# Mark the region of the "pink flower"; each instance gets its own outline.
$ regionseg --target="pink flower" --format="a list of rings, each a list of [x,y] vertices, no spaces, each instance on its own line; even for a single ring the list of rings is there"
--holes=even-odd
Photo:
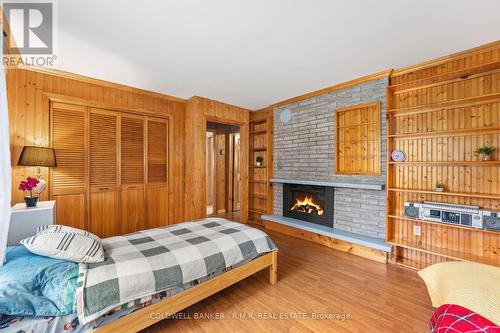
[[[24,191],[29,191],[31,196],[32,196],[32,190],[36,187],[39,182],[40,181],[36,178],[32,177],[27,177],[27,179],[20,182],[18,189]]]
[[[26,185],[28,184],[24,181],[21,181],[19,185],[19,190],[27,191]]]
[[[27,177],[27,181],[32,187],[36,187],[36,186],[39,182],[40,181],[36,178],[32,177]]]

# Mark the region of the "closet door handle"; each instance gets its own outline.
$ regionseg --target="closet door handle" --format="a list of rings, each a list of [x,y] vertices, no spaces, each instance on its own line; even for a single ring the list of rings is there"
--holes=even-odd
[[[101,191],[106,191],[110,189],[107,187],[102,187],[98,189]]]

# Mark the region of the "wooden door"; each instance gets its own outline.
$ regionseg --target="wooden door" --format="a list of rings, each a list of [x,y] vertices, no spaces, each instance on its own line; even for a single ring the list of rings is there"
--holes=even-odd
[[[240,211],[240,134],[236,132],[233,136],[232,151],[233,151],[231,165],[232,163],[232,172],[230,176],[232,180],[232,192],[231,196],[232,200],[232,211]]]
[[[121,229],[118,224],[119,205],[118,190],[120,180],[119,175],[119,116],[115,112],[91,108],[89,115],[89,176],[90,198],[89,231],[101,237],[109,237],[119,234]]]
[[[206,182],[206,191],[207,211],[207,215],[211,215],[215,213],[215,150],[215,133],[207,130],[206,137],[206,175],[207,173]]]
[[[87,132],[88,124],[87,107],[58,103],[51,103],[50,112],[51,134],[51,145],[55,150],[57,162],[58,166],[50,169],[50,189],[51,199],[56,201],[56,223],[82,229],[86,229],[87,187],[87,183],[88,177],[86,164],[88,147],[88,136]]]
[[[147,187],[146,192],[147,222],[146,227],[150,228],[168,225],[168,204],[169,200],[168,189],[168,121],[164,119],[160,119],[148,117],[147,122]],[[183,206],[182,193],[178,193],[178,207],[173,207],[173,209],[182,209]]]
[[[120,233],[125,234],[140,230],[146,229],[145,198],[145,120],[144,116],[127,115],[121,114],[120,148],[121,161],[120,166],[121,170],[120,223]]]
[[[224,127],[218,130],[215,135],[215,145],[216,149],[215,162],[215,209],[218,214],[226,213],[227,200],[228,196],[227,186],[228,172],[228,158],[227,154],[228,140],[228,135],[227,131]]]

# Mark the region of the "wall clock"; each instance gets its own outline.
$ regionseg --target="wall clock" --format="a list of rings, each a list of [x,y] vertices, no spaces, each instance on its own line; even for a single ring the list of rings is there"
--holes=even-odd
[[[404,151],[402,150],[395,150],[391,153],[391,157],[393,161],[398,162],[402,162],[406,160],[406,155]]]

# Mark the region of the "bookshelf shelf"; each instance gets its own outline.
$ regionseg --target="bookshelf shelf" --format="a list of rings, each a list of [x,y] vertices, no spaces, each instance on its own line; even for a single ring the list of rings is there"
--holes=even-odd
[[[457,204],[473,205],[490,210],[500,210],[498,203],[500,199],[500,161],[474,161],[474,150],[481,145],[500,146],[500,86],[484,86],[484,82],[498,82],[500,78],[500,42],[486,48],[457,54],[446,59],[392,72],[390,77],[391,85],[387,90],[387,153],[387,204],[386,241],[395,247],[395,261],[397,265],[418,269],[447,260],[471,261],[500,266],[500,232],[412,219],[404,217],[404,201],[429,200]],[[390,153],[399,148],[406,153],[409,160],[402,162],[391,162]],[[437,192],[432,188],[437,181],[447,185],[446,192]],[[414,228],[417,224],[422,231],[416,234]]]
[[[272,135],[273,123],[273,112],[271,107],[265,109],[250,113],[250,134],[249,187],[249,222],[263,226],[261,215],[269,214],[273,208],[273,190],[272,185],[269,181],[273,174],[272,151],[273,139]],[[255,158],[261,156],[264,160],[261,166],[255,165]]]

